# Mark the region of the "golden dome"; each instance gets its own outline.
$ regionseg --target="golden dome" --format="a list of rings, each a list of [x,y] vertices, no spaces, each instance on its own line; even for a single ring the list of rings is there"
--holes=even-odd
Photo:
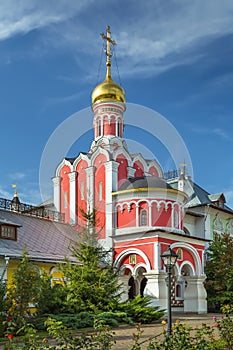
[[[92,104],[103,102],[110,102],[108,101],[116,102],[120,102],[125,103],[125,93],[123,88],[112,80],[111,75],[111,74],[108,74],[108,70],[110,72],[110,67],[107,67],[107,74],[105,80],[100,84],[95,87],[92,93]]]
[[[102,33],[101,35],[104,40],[106,40],[107,46],[106,50],[105,50],[107,58],[106,64],[107,68],[107,71],[105,80],[100,84],[95,87],[92,93],[92,105],[97,103],[104,102],[120,102],[125,103],[125,93],[123,88],[112,80],[111,73],[111,45],[116,45],[115,41],[111,39],[110,25],[109,27],[108,25],[106,35]]]

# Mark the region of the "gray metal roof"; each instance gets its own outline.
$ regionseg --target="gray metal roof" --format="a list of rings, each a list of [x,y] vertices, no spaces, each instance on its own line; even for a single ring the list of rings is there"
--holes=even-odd
[[[20,257],[22,255],[22,251],[26,249],[31,259],[43,261],[63,261],[65,256],[72,258],[71,257],[70,247],[78,240],[77,231],[72,228],[69,224],[61,223],[56,222],[23,214],[10,211],[0,210],[0,216],[1,220],[19,226],[17,229],[17,241],[0,238],[0,256]]]

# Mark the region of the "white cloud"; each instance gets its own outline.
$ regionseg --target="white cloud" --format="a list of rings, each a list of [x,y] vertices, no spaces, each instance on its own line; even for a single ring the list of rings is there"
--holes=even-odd
[[[107,23],[112,24],[112,36],[118,42],[117,51],[121,74],[128,75],[156,74],[172,68],[178,65],[192,64],[209,53],[205,51],[207,44],[217,38],[233,33],[233,4],[232,0],[192,1],[185,1],[175,0],[171,1],[157,0],[130,2],[123,6],[123,1],[119,0],[119,6],[112,8],[113,4],[106,0],[95,1],[89,0],[70,1],[62,0],[39,1],[41,0],[27,1],[8,0],[0,3],[0,41],[20,33],[27,33],[36,28],[48,28],[47,32],[40,44],[49,47],[71,48],[74,56],[78,57],[77,65],[79,65],[91,75],[96,74],[96,65],[88,64],[93,61],[94,55],[97,62],[100,49],[100,42],[99,31],[104,31]],[[81,56],[86,53],[86,59]]]
[[[61,22],[72,17],[90,3],[90,1],[84,0],[80,0],[77,2],[68,2],[64,0],[55,1],[57,0],[43,1],[38,0],[28,1],[9,0],[0,2],[0,40],[6,39],[20,33],[27,33],[35,29],[45,27],[52,24]]]
[[[13,173],[9,175],[10,179],[15,180],[13,181],[24,179],[26,177],[26,173],[18,172],[14,173]]]
[[[214,135],[226,140],[231,140],[231,138],[227,133],[226,131],[222,129],[217,127],[215,128],[209,128],[197,126],[189,126],[190,129],[194,132],[198,134]]]
[[[9,199],[13,198],[14,191],[12,189],[11,193],[8,189],[7,191],[3,186],[0,186],[0,197],[3,198]]]
[[[227,206],[228,206],[233,209],[233,189],[231,190],[227,190],[229,191],[224,192],[225,198],[226,196],[226,202]]]

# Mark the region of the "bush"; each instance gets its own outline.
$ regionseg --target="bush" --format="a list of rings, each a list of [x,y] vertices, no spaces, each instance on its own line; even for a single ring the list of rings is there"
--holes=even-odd
[[[93,327],[94,323],[94,315],[91,314],[87,312],[82,312],[78,314],[60,314],[56,315],[52,314],[43,314],[45,315],[35,317],[31,322],[37,330],[46,330],[46,328],[45,323],[48,318],[52,318],[57,321],[61,322],[65,326],[64,327],[77,330],[81,328],[92,327]]]
[[[123,310],[127,315],[130,318],[136,323],[150,323],[161,318],[164,314],[164,312],[162,311],[158,311],[158,307],[152,306],[150,306],[151,302],[152,299],[148,296],[142,297],[138,295],[132,300],[129,300],[120,304],[120,310]]]
[[[104,312],[95,316],[95,320],[99,320],[103,322],[103,323],[107,325],[116,327],[119,326],[120,323],[124,323],[128,324],[133,325],[133,320],[129,317],[128,316],[126,312]]]

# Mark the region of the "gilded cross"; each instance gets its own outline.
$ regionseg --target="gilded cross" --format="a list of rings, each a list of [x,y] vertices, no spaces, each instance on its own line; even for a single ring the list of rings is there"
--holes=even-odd
[[[105,52],[107,57],[107,66],[111,66],[111,56],[112,58],[111,49],[111,45],[116,45],[116,43],[115,41],[111,39],[111,35],[110,26],[107,26],[106,32],[106,36],[104,33],[101,33],[102,38],[106,41],[106,48]]]

